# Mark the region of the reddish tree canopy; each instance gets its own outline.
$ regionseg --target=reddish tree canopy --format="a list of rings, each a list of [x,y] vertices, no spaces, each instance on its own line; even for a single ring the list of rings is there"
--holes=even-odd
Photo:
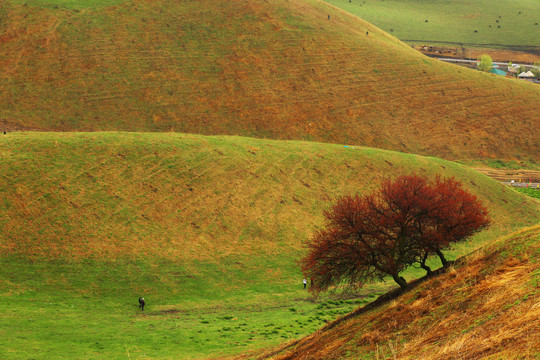
[[[460,183],[452,178],[443,180],[438,176],[432,184],[426,178],[414,175],[400,177],[393,181],[385,181],[376,193],[365,196],[358,195],[341,197],[331,208],[324,213],[326,224],[324,228],[316,232],[308,246],[308,253],[302,261],[302,267],[305,275],[314,280],[313,291],[320,291],[339,284],[360,285],[377,276],[391,276],[402,288],[406,288],[406,281],[398,274],[416,261],[430,273],[425,263],[429,254],[438,254],[445,266],[447,262],[440,250],[453,243],[464,239],[488,225],[487,211],[480,203],[476,197],[463,189]]]

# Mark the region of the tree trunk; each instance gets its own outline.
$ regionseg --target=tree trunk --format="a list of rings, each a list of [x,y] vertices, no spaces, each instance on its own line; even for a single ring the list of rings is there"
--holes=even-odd
[[[428,276],[432,274],[432,272],[431,268],[424,263],[422,263],[420,264],[423,269],[426,270]]]
[[[431,268],[427,265],[426,266],[426,262],[429,252],[426,251],[426,252],[420,264],[421,268],[424,268],[422,269],[426,270],[428,276],[432,274],[432,272]]]
[[[448,262],[445,258],[443,252],[442,254],[441,250],[437,249],[436,252],[439,257],[440,257],[443,267],[447,267],[448,263]]]
[[[407,288],[407,284],[406,280],[402,277],[398,275],[392,275],[393,279],[399,284],[402,289],[406,289]]]

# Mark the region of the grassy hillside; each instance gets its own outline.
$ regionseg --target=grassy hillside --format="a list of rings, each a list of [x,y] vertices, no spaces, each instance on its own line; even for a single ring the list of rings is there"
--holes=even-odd
[[[408,359],[412,358],[433,359],[453,359],[465,357],[469,359],[513,359],[534,358],[538,356],[540,337],[538,319],[540,315],[539,296],[540,269],[538,261],[540,254],[540,227],[537,226],[514,234],[461,260],[448,272],[430,280],[398,298],[370,311],[357,311],[358,316],[331,324],[278,354],[260,358],[287,359]]]
[[[537,35],[540,31],[538,15],[540,11],[540,2],[533,0],[484,0],[462,1],[456,0],[434,1],[400,0],[351,0],[328,0],[327,2],[354,14],[401,39],[424,40],[435,42],[443,41],[478,44],[507,45],[514,49],[533,47],[540,51]]]
[[[66,0],[7,0],[0,9],[0,89],[0,126],[9,129],[29,129],[61,131],[82,130],[173,131],[190,133],[243,135],[262,138],[311,140],[336,143],[347,143],[455,159],[483,159],[490,158],[538,162],[539,145],[535,137],[535,122],[539,117],[540,88],[535,85],[468,70],[426,58],[363,20],[315,0],[289,1],[181,1],[161,0],[149,2],[140,0],[122,2],[105,0],[80,3]]]
[[[539,223],[538,201],[520,194],[464,166],[438,159],[367,148],[309,142],[259,140],[250,138],[162,133],[43,133],[23,132],[4,135],[0,138],[0,281],[0,353],[5,360],[24,357],[97,359],[147,356],[153,358],[197,358],[226,355],[275,344],[310,333],[326,321],[352,310],[356,304],[370,301],[392,283],[373,284],[356,298],[322,304],[314,304],[302,289],[297,261],[303,252],[302,243],[322,221],[321,214],[336,195],[374,189],[384,177],[414,172],[455,176],[486,203],[494,220],[492,227],[450,255],[454,258],[515,228]],[[149,304],[144,316],[137,312],[137,297],[144,296]],[[408,279],[422,273],[406,273]]]

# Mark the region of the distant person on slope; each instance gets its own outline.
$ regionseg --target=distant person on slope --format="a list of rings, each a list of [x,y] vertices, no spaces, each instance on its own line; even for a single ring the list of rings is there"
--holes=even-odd
[[[304,277],[303,281],[304,289],[306,289],[307,283],[307,281]]]
[[[145,302],[144,298],[140,297],[139,300],[139,308],[142,310],[140,311],[144,311]]]

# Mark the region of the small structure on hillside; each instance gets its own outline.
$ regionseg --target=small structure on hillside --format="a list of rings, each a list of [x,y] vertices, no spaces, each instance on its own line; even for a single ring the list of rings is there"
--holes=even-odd
[[[535,75],[530,71],[526,71],[528,72],[523,72],[518,75],[518,78],[525,79],[531,79],[535,78]]]

